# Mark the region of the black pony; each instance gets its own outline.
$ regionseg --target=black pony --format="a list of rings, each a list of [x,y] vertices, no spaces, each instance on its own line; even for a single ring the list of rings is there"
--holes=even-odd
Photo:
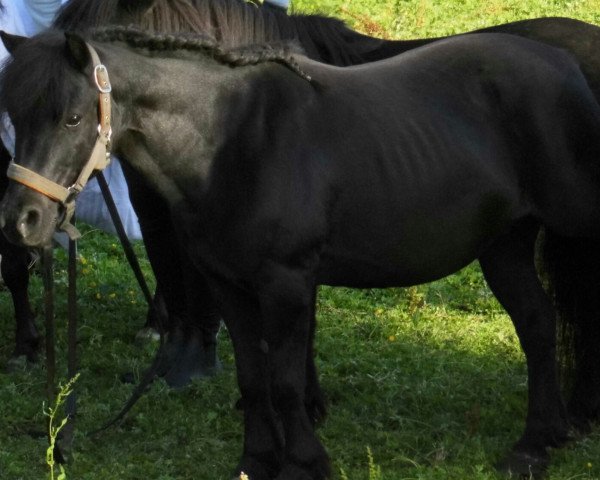
[[[568,53],[539,43],[502,34],[468,35],[433,43],[386,61],[344,69],[319,64],[275,45],[226,51],[209,38],[147,34],[120,28],[99,31],[92,44],[108,70],[112,84],[114,150],[166,203],[186,253],[215,296],[234,343],[239,384],[244,404],[245,448],[238,468],[255,480],[324,479],[329,473],[327,456],[315,434],[305,403],[316,286],[320,284],[378,287],[426,282],[454,272],[477,257],[492,291],[510,314],[527,358],[529,378],[529,406],[524,433],[503,464],[510,471],[524,473],[540,471],[548,462],[547,448],[565,443],[570,427],[556,377],[554,309],[537,276],[534,259],[539,229],[568,238],[599,239],[600,227],[600,107],[578,65]],[[41,175],[65,188],[83,171],[98,135],[98,92],[108,81],[89,46],[77,35],[46,34],[29,41],[7,39],[15,57],[3,73],[0,102],[10,115],[16,128],[17,151],[11,179]],[[4,199],[0,218],[4,233],[13,241],[36,246],[48,242],[62,211],[58,203],[22,184],[12,182]]]
[[[134,24],[151,31],[185,31],[209,33],[229,48],[263,41],[296,40],[310,58],[341,66],[370,62],[392,56],[432,42],[438,39],[391,41],[369,37],[350,30],[340,20],[312,15],[287,15],[275,9],[262,9],[241,0],[72,0],[63,7],[54,25],[63,30],[82,29],[109,23]],[[565,378],[572,391],[569,402],[569,414],[580,427],[585,428],[589,422],[600,418],[600,356],[595,354],[600,335],[600,269],[594,267],[600,263],[600,250],[582,240],[575,249],[572,239],[564,239],[550,231],[544,238],[548,255],[544,266],[562,319],[559,349]],[[204,281],[186,268],[185,253],[167,258],[161,253],[167,251],[176,252],[175,235],[170,221],[168,208],[133,171],[128,170],[133,203],[139,217],[153,267],[165,288],[168,308],[183,326],[175,329],[172,350],[184,350],[183,359],[178,359],[168,378],[172,384],[183,384],[199,370],[194,364],[199,357],[209,366],[214,363],[214,346],[217,321],[212,300]],[[507,33],[540,41],[569,51],[577,60],[596,98],[600,99],[600,28],[580,21],[563,18],[542,18],[515,22],[479,30],[485,32]],[[320,417],[324,412],[322,397],[316,385],[312,389],[314,417]],[[180,280],[187,276],[192,278],[184,285]],[[207,351],[195,351],[204,344]],[[193,284],[192,292],[183,293]],[[590,284],[598,287],[590,292]],[[186,304],[188,313],[181,309]]]

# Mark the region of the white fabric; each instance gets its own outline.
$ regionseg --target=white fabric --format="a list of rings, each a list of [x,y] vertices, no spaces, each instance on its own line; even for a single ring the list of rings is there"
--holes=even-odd
[[[25,29],[24,32],[26,36],[32,36],[50,26],[55,15],[62,3],[66,3],[66,1],[56,0],[10,0],[5,3],[13,3],[18,10],[22,22]]]
[[[20,35],[26,35],[26,31],[23,22],[20,10],[16,2],[20,2],[20,0],[2,1],[4,8],[0,13],[0,29],[8,33]],[[14,153],[14,133],[12,125],[6,114],[1,116],[0,123],[0,138],[12,156]],[[2,66],[10,56],[3,43],[0,41],[0,61]]]
[[[21,35],[25,35],[26,33],[20,13],[15,2],[19,0],[12,0],[8,1],[3,1],[4,10],[0,12],[0,29],[8,33]],[[0,59],[3,64],[9,55],[2,42],[0,42]]]
[[[289,6],[290,2],[289,0],[264,0],[266,4],[267,3],[282,8],[285,10],[287,10]]]
[[[12,34],[31,36],[48,27],[51,23],[59,7],[69,0],[3,0],[4,9],[0,14],[0,29]],[[120,165],[115,157],[104,173],[127,234],[130,239],[141,239],[141,234],[137,218],[129,200],[128,189]],[[109,233],[116,233],[113,224],[96,180],[93,180],[87,185],[77,201],[76,214],[77,218]],[[0,136],[4,144],[10,153],[14,156],[14,130],[7,116],[3,115],[0,121]],[[0,60],[3,64],[9,54],[0,41]]]

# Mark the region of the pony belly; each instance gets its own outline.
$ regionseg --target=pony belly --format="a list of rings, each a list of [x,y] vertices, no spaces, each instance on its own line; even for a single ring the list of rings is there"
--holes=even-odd
[[[462,245],[455,245],[452,241],[441,247],[433,242],[425,242],[418,245],[402,242],[386,248],[374,249],[325,249],[321,257],[317,275],[317,283],[322,284],[360,288],[382,288],[395,286],[402,287],[425,283],[439,279],[458,271],[477,258],[482,249],[478,243],[472,240]]]
[[[458,201],[436,202],[430,203],[423,201],[391,209],[386,215],[370,203],[369,215],[361,215],[359,207],[354,209],[354,216],[343,215],[344,221],[340,217],[322,252],[319,268],[319,280],[326,284],[365,287],[407,286],[433,281],[454,273],[479,257],[490,243],[508,231],[514,223],[529,215],[529,209],[513,195],[487,191],[482,194]]]

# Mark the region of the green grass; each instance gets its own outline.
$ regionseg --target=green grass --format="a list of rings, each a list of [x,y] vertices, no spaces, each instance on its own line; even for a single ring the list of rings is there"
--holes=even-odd
[[[320,288],[318,318],[317,363],[330,405],[330,415],[318,431],[331,456],[335,478],[365,480],[379,469],[383,480],[485,480],[497,478],[492,466],[507,450],[523,430],[526,402],[526,370],[511,323],[487,289],[475,264],[456,275],[432,284],[408,289],[364,290]],[[233,407],[238,397],[231,346],[226,331],[220,334],[220,355],[225,367],[222,375],[178,391],[169,390],[163,382],[156,382],[121,425],[91,439],[84,435],[114,415],[131,394],[132,387],[118,381],[122,371],[142,372],[152,358],[153,348],[134,345],[135,332],[144,322],[146,307],[115,238],[87,229],[80,246],[79,283],[80,314],[79,345],[81,376],[76,385],[79,409],[72,464],[67,467],[69,478],[80,480],[172,480],[227,480],[242,448],[242,417]],[[395,38],[442,35],[520,18],[548,15],[566,15],[600,23],[600,1],[480,2],[473,0],[437,2],[429,1],[321,0],[294,0],[295,10],[320,11],[345,18],[353,27]],[[30,433],[44,430],[44,367],[40,365],[22,372],[0,375],[0,479],[47,479],[46,439]],[[600,431],[552,454],[551,480],[600,479]],[[66,258],[59,251],[56,270],[59,378],[65,380],[66,294]],[[9,296],[5,293],[0,304],[1,325],[0,365],[4,365],[10,354],[14,331]],[[34,274],[31,289],[35,305],[41,305],[41,280]],[[140,245],[136,246],[146,273],[150,270]],[[373,455],[370,465],[367,447]]]
[[[494,0],[483,2],[479,0],[322,0],[292,0],[293,10],[297,12],[323,13],[345,19],[352,27],[373,34],[390,38],[417,38],[448,35],[521,19],[548,16],[565,16],[579,19],[600,25],[600,0],[531,0],[527,1],[515,0]]]

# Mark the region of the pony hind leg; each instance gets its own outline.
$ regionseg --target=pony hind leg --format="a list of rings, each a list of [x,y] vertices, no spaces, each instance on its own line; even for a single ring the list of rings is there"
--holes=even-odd
[[[315,362],[315,356],[314,345],[316,329],[316,317],[315,313],[316,305],[316,288],[310,306],[310,323],[309,338],[307,346],[306,363],[306,392],[304,401],[309,418],[314,425],[317,425],[323,421],[327,414],[327,403],[326,398],[319,381],[317,369]]]
[[[549,460],[547,448],[559,446],[568,440],[569,425],[559,389],[555,354],[556,350],[555,311],[537,276],[534,259],[535,241],[540,227],[532,222],[524,222],[496,241],[480,259],[482,270],[490,288],[511,318],[526,357],[528,374],[528,410],[525,431],[508,456],[497,465],[499,469],[521,475],[539,474],[546,468]]]

